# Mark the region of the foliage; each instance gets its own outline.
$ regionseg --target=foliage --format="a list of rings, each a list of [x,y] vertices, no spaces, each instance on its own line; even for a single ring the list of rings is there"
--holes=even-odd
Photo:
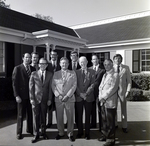
[[[145,91],[141,89],[132,88],[128,97],[127,98],[128,101],[150,101],[150,91]]]
[[[132,88],[135,88],[145,90],[149,90],[150,88],[150,75],[148,74],[139,73],[137,74],[133,74],[131,75],[132,83]]]
[[[4,2],[7,0],[0,0],[0,6],[2,7],[9,8],[10,10],[10,5],[8,5]]]
[[[41,14],[35,13],[37,14],[32,15],[35,17],[39,19],[41,19],[49,22],[53,22],[53,17],[49,16],[45,16]]]

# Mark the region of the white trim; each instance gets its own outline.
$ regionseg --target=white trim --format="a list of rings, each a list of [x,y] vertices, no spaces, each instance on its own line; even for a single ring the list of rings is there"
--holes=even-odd
[[[150,43],[150,38],[146,38],[144,39],[129,40],[123,41],[112,42],[106,43],[92,44],[88,44],[86,47],[90,49],[93,48],[102,48],[109,47],[124,46],[128,45],[143,44]]]
[[[131,19],[139,18],[143,17],[150,16],[150,11],[146,11],[144,12],[136,13],[128,15],[118,17],[107,19],[102,20],[94,22],[83,24],[72,26],[69,27],[73,29],[78,29],[90,27],[100,25],[102,25],[115,22],[128,20]]]

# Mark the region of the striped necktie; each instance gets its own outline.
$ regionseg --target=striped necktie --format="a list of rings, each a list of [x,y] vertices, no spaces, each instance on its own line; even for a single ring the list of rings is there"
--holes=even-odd
[[[43,76],[44,72],[42,70],[41,80],[43,84],[44,78],[44,74]]]
[[[26,71],[29,78],[31,74],[31,73],[29,65],[27,65],[26,67]]]

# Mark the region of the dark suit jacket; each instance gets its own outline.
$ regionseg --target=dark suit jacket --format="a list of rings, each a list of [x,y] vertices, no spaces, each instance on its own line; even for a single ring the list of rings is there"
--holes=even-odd
[[[70,70],[72,70],[72,62],[70,62],[68,68]],[[77,67],[76,70],[80,69],[80,67],[79,63],[77,63]]]
[[[80,93],[86,93],[87,95],[86,101],[89,102],[91,102],[95,100],[94,97],[94,91],[93,93],[94,89],[95,74],[94,70],[90,69],[87,69],[86,77],[84,78],[86,78],[84,82],[82,76],[82,70],[80,69],[76,71],[77,78],[77,82],[76,97],[76,102],[81,102],[83,100],[80,96]]]
[[[48,64],[47,71],[49,71],[53,74],[55,73],[53,72],[59,71],[61,68],[57,60],[57,66],[55,68],[52,66],[52,62],[49,62]]]
[[[95,78],[94,89],[94,93],[95,99],[97,99],[99,91],[99,89],[98,89],[101,82],[102,78],[105,73],[105,70],[103,69],[99,66],[98,70],[96,72],[94,69],[95,74]],[[88,69],[92,69],[93,71],[93,66],[92,66]]]
[[[52,92],[51,85],[52,77],[52,73],[51,73],[48,71],[46,71],[45,78],[45,80],[43,84],[41,80],[41,74],[39,69],[38,71],[32,72],[29,83],[30,96],[30,100],[34,100],[36,104],[38,104],[42,102],[42,103],[47,104],[48,99],[49,100],[52,100]]]
[[[12,76],[12,84],[15,98],[16,96],[20,96],[21,99],[29,99],[29,78],[26,71],[25,66],[23,64],[19,64],[21,65],[16,66],[13,71]],[[35,71],[35,68],[31,66],[30,67],[31,72]]]

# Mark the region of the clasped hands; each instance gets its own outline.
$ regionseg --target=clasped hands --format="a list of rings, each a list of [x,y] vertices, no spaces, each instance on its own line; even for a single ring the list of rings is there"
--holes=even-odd
[[[68,102],[66,101],[70,98],[67,96],[59,95],[59,100],[63,102]]]
[[[86,99],[87,94],[85,93],[80,93],[80,97],[84,99],[85,101]]]

